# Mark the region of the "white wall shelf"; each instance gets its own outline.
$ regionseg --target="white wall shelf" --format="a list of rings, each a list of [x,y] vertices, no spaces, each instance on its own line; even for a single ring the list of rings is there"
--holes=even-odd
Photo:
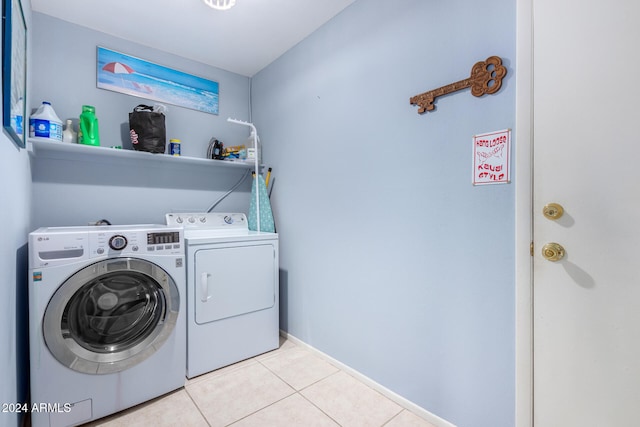
[[[243,170],[254,166],[254,162],[217,160],[182,156],[175,156],[131,150],[104,147],[29,138],[28,143],[28,149],[31,156],[38,159],[43,158],[59,159],[79,161],[107,163],[115,164],[135,162],[143,162],[150,166],[171,166],[179,168],[205,167],[237,169]]]

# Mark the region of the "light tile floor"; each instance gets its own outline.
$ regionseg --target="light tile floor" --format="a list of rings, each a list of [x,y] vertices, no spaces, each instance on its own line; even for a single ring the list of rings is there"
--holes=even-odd
[[[85,427],[221,427],[225,426],[244,427],[336,427],[430,427],[434,426],[303,347],[281,338],[279,349],[187,381],[185,387],[114,415],[86,424]]]

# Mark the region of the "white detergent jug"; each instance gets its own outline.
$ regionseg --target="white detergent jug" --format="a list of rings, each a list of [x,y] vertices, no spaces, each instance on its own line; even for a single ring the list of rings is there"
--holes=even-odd
[[[51,140],[62,141],[63,131],[63,126],[62,122],[53,109],[50,102],[44,101],[34,114],[31,115],[29,121],[29,137],[53,139]]]

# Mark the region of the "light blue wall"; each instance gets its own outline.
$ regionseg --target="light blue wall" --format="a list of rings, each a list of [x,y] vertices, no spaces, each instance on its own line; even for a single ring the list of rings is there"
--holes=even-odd
[[[27,395],[28,353],[26,306],[26,272],[27,264],[26,243],[30,225],[29,220],[31,181],[29,173],[29,162],[27,152],[18,148],[4,132],[0,132],[0,222],[3,226],[0,243],[0,403],[8,403],[25,402]],[[18,413],[0,412],[0,426],[17,426],[21,419]],[[29,29],[31,28],[30,1],[23,1],[25,20]]]
[[[265,149],[265,162],[273,167],[274,187],[271,201],[281,242],[282,328],[458,427],[511,427],[514,423],[514,185],[471,186],[472,135],[515,126],[515,2],[511,0],[470,1],[466,0],[360,0],[252,78],[252,113]],[[436,111],[420,116],[409,102],[410,96],[468,77],[473,64],[492,55],[502,56],[509,73],[499,94],[475,99],[468,90],[438,99]]]
[[[209,139],[214,136],[228,145],[243,143],[248,135],[247,128],[227,123],[227,117],[249,120],[249,79],[245,77],[121,39],[39,13],[33,13],[33,58],[30,68],[33,83],[28,107],[34,109],[43,101],[50,101],[61,120],[74,119],[76,124],[83,104],[95,105],[99,121],[101,145],[122,145],[130,148],[128,114],[138,104],[153,104],[153,101],[96,88],[96,46],[101,46],[219,82],[220,86],[220,115],[213,115],[170,105],[166,116],[167,138],[180,138],[184,156],[205,158]],[[81,225],[104,217],[115,224],[164,222],[164,213],[176,210],[203,211],[242,176],[242,171],[204,167],[179,168],[150,162],[116,162],[99,159],[48,159],[36,157],[32,160],[33,196],[32,229],[40,226]],[[248,211],[250,179],[219,206],[218,211]]]

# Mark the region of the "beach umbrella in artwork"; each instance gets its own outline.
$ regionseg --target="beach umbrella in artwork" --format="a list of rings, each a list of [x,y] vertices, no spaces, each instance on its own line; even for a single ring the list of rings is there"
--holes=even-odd
[[[134,70],[129,66],[120,62],[111,62],[102,67],[103,70],[111,72],[115,74],[129,74],[134,73]]]
[[[123,63],[119,62],[111,62],[103,66],[102,70],[110,72],[116,74],[120,74],[122,85],[124,88],[124,80],[122,76],[124,74],[131,74],[135,72],[131,67]]]

